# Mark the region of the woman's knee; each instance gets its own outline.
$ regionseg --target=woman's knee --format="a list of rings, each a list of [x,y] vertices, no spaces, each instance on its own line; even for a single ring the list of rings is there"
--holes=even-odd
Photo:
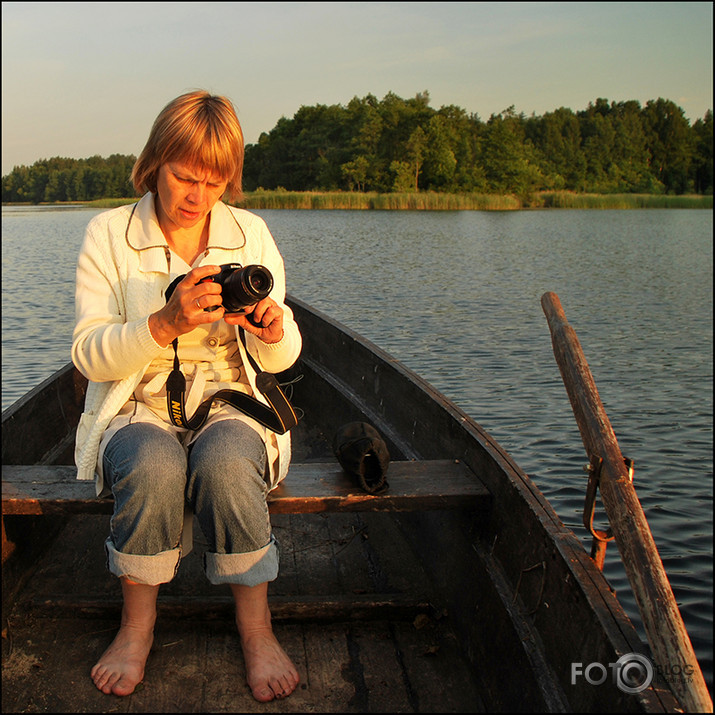
[[[121,429],[110,441],[105,451],[104,462],[105,475],[108,479],[116,496],[117,492],[129,492],[137,499],[147,504],[156,499],[162,499],[172,494],[182,499],[186,480],[187,463],[184,449],[174,436],[153,425],[141,424],[132,424]]]
[[[196,496],[197,491],[207,491],[219,497],[225,497],[232,492],[256,489],[265,495],[267,488],[265,479],[267,462],[265,446],[261,437],[251,428],[238,420],[225,420],[209,427],[197,440],[191,450],[189,458],[189,496]]]

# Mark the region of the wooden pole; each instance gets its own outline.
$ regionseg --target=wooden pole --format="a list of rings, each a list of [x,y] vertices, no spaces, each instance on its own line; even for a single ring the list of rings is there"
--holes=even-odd
[[[546,292],[540,300],[549,325],[554,352],[589,459],[599,456],[603,460],[599,487],[603,503],[632,589],[642,617],[648,639],[656,662],[679,701],[690,712],[712,712],[714,707],[642,508],[629,477],[617,440],[600,398],[576,333],[568,323],[559,299],[555,293]]]

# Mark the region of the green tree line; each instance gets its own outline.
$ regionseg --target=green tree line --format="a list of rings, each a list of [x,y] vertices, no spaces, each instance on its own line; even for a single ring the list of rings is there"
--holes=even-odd
[[[586,193],[713,194],[713,119],[711,110],[691,125],[681,108],[669,100],[611,102],[601,97],[581,112],[562,107],[542,116],[517,114],[512,106],[485,121],[454,105],[431,108],[428,91],[406,100],[389,92],[381,101],[371,94],[342,105],[302,106],[291,119],[281,118],[270,132],[262,133],[257,143],[246,146],[244,185],[246,190],[411,192],[415,191],[505,193],[527,196],[536,191],[563,190]],[[43,159],[30,166],[15,167],[2,181],[2,202],[49,202],[131,197],[135,194],[128,177],[136,157],[115,154],[106,159],[97,156],[80,160],[61,158]]]
[[[475,192],[527,194],[534,191],[553,190],[600,193],[713,193],[713,127],[712,110],[691,126],[682,109],[669,100],[656,99],[641,106],[638,101],[612,102],[600,98],[579,113],[563,107],[540,116],[519,114],[511,107],[485,121],[454,105],[431,109],[427,91],[405,100],[389,92],[381,101],[372,95],[353,99],[346,105],[301,106],[292,119],[283,118],[254,145],[247,146],[244,183],[247,190],[284,188],[295,191],[318,190]]]
[[[135,192],[129,179],[136,156],[114,154],[107,158],[96,156],[85,159],[74,159],[57,157],[39,160],[32,165],[15,167],[10,173],[2,178],[2,202],[30,202],[35,204],[43,202],[86,201],[102,198],[110,198],[135,197]]]

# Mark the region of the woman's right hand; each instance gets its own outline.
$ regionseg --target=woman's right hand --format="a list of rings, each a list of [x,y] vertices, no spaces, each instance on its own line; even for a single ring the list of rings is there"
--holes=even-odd
[[[220,273],[220,267],[216,265],[206,265],[191,270],[179,283],[164,307],[149,316],[149,328],[153,337],[158,344],[166,347],[176,338],[194,329],[200,324],[213,323],[223,318],[224,312],[221,296],[221,285],[212,281],[200,282],[205,278]],[[205,311],[212,306],[217,306],[214,311]]]

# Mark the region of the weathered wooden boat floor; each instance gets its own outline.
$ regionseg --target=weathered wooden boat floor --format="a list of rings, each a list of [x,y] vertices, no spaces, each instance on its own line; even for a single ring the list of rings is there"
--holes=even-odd
[[[254,701],[246,685],[243,660],[233,621],[229,589],[208,584],[201,569],[202,535],[195,524],[195,550],[183,559],[175,580],[161,589],[155,642],[142,685],[129,697],[106,696],[95,689],[88,671],[114,637],[120,612],[118,581],[106,572],[102,544],[108,529],[108,515],[73,516],[41,560],[26,587],[7,614],[3,644],[2,712],[466,712],[483,711],[474,671],[462,656],[447,613],[430,600],[431,587],[415,555],[411,551],[388,513],[345,514],[273,515],[272,520],[281,551],[281,575],[271,584],[270,597],[276,633],[300,671],[301,685],[289,699],[262,705]]]

